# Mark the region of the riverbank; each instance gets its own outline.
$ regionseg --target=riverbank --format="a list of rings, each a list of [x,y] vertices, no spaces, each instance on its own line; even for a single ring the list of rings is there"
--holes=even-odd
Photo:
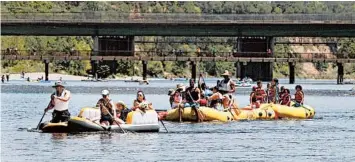
[[[66,74],[54,73],[50,73],[49,76],[49,80],[59,80],[61,77],[63,81],[64,80],[78,81],[88,79],[88,77],[86,76],[79,76]],[[44,72],[34,72],[32,73],[25,73],[25,77],[27,80],[28,76],[31,80],[35,80],[42,77],[44,78],[45,74]],[[108,78],[111,80],[142,80],[143,78],[139,76],[127,76],[117,77],[117,76],[114,78]],[[10,80],[22,80],[21,75],[22,74],[10,74]],[[3,75],[2,73],[1,75]]]

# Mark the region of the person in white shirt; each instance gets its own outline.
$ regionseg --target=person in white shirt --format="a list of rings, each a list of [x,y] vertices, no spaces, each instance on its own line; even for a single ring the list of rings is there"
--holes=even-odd
[[[54,86],[51,86],[57,90],[51,95],[51,103],[44,111],[46,112],[51,109],[55,109],[54,110],[52,114],[52,118],[51,122],[53,123],[66,122],[69,120],[70,116],[70,114],[68,110],[69,101],[71,97],[71,95],[70,91],[66,90],[62,82],[58,81],[56,81]]]
[[[230,74],[228,70],[224,70],[226,71],[222,74],[220,75],[224,77],[224,79],[218,83],[217,88],[218,86],[219,91],[223,96],[223,105],[229,105],[229,104],[233,99],[233,95],[236,90],[236,87],[234,82],[230,78]]]

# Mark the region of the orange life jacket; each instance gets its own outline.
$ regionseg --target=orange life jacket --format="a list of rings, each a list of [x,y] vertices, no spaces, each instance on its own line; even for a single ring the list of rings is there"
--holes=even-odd
[[[264,101],[264,96],[262,95],[266,94],[265,90],[260,88],[257,88],[256,93],[256,99],[263,103]]]
[[[290,106],[290,104],[291,96],[288,94],[283,94],[281,100],[281,105],[285,105]]]
[[[304,98],[304,94],[303,91],[296,91],[295,96],[295,98],[296,102],[304,104],[302,103],[304,102],[302,102]]]

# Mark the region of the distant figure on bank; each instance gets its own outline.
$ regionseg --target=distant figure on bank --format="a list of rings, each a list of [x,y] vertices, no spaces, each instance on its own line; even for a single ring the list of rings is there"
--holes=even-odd
[[[7,72],[6,77],[7,82],[9,82],[9,80],[10,74],[8,73]]]
[[[66,90],[63,84],[59,81],[57,81],[54,86],[51,86],[57,90],[51,95],[51,103],[44,111],[46,112],[51,109],[55,109],[54,110],[52,114],[52,118],[51,122],[54,123],[65,122],[69,120],[70,116],[70,114],[68,110],[69,102],[71,95],[70,91]]]
[[[21,78],[25,78],[25,74],[23,70],[21,73]]]
[[[2,75],[1,80],[3,84],[5,81],[5,75]]]
[[[62,77],[61,78],[60,76],[59,81],[62,81]]]

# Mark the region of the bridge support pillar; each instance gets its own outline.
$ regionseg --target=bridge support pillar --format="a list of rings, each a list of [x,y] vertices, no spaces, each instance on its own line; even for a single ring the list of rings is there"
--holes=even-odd
[[[92,65],[93,73],[93,77],[96,79],[94,80],[98,80],[98,76],[97,69],[98,71],[99,61],[97,60],[95,61],[93,61],[93,67]]]
[[[287,63],[289,64],[289,84],[294,84],[295,82],[295,64],[296,63],[292,62]]]
[[[246,77],[246,70],[247,62],[243,62],[241,66],[240,67],[240,75],[241,73],[240,77],[242,77],[239,79],[242,79]]]
[[[196,69],[197,65],[196,62],[192,61],[191,62],[191,71],[192,69],[191,73],[191,77],[195,82],[196,80],[197,70]]]
[[[142,61],[143,69],[143,80],[147,80],[147,61]]]
[[[343,77],[344,73],[344,70],[343,63],[337,63],[338,69],[337,80],[337,84],[343,84],[343,80],[344,76]]]
[[[234,65],[236,69],[236,78],[241,78],[241,67],[240,62],[236,62]]]
[[[48,81],[49,79],[48,75],[49,77],[49,61],[47,60],[44,61],[45,67],[45,81]]]

